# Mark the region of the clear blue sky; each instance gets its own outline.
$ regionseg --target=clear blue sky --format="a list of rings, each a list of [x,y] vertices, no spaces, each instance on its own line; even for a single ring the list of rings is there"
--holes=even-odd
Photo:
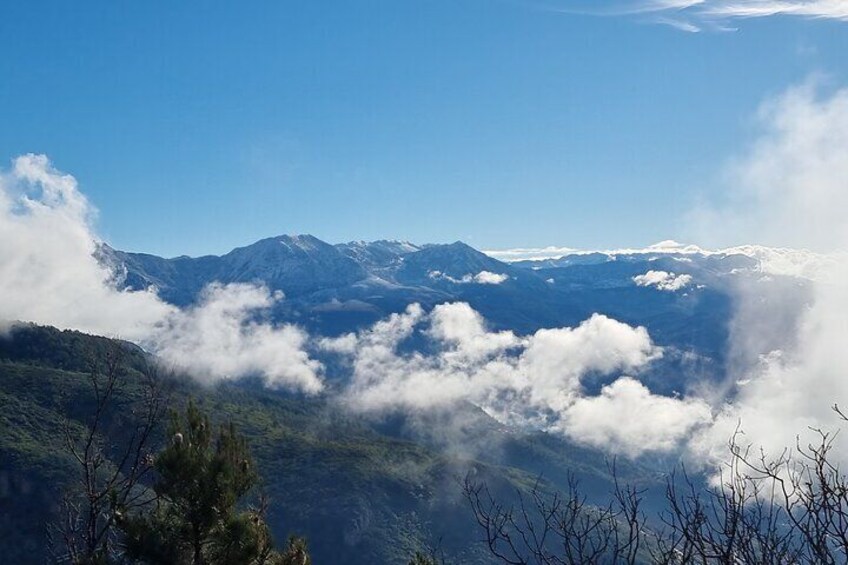
[[[828,73],[837,84],[848,84],[848,21],[779,16],[727,21],[738,31],[721,33],[711,21],[696,34],[658,23],[668,14],[589,15],[569,12],[587,3],[562,1],[545,6],[520,0],[233,2],[72,2],[6,1],[0,12],[0,158],[5,162],[24,152],[47,153],[58,168],[73,174],[99,210],[98,231],[118,248],[168,255],[220,253],[263,237],[285,233],[310,233],[332,242],[393,237],[420,242],[463,240],[480,248],[563,245],[585,248],[648,244],[680,233],[680,218],[699,194],[710,192],[724,163],[754,137],[753,115],[761,101],[816,72]]]

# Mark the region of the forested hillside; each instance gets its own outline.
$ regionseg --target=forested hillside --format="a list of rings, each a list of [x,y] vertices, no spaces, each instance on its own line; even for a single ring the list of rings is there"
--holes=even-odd
[[[205,388],[178,375],[167,376],[171,407],[181,408],[190,397],[217,422],[231,421],[245,434],[263,480],[260,491],[270,497],[269,520],[275,538],[283,542],[291,533],[307,536],[314,563],[401,563],[420,549],[438,547],[458,563],[485,563],[489,558],[461,490],[461,479],[470,473],[506,496],[517,488],[529,488],[540,472],[555,485],[564,486],[569,469],[582,477],[589,492],[604,494],[610,486],[603,457],[543,435],[514,436],[471,406],[461,428],[435,417],[426,420],[430,434],[412,428],[401,415],[374,421],[351,416],[327,400],[288,395],[267,390],[248,381]],[[0,500],[0,523],[5,534],[0,542],[1,553],[13,563],[40,563],[46,556],[48,524],[58,518],[59,501],[80,471],[65,447],[64,425],[80,430],[90,420],[94,398],[88,375],[111,349],[122,349],[126,371],[115,402],[128,404],[142,393],[142,375],[156,369],[145,353],[132,344],[44,327],[20,324],[0,340]],[[104,429],[119,445],[121,434],[134,427],[136,414],[118,409]],[[157,429],[152,445],[155,450],[164,445],[165,421]],[[448,425],[461,441],[448,445],[441,440]],[[487,450],[473,450],[474,445],[489,445]],[[635,477],[632,467],[623,471]]]

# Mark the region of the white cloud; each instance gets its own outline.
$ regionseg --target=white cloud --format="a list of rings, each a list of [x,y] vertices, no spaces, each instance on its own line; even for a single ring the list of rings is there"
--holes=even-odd
[[[498,285],[506,281],[510,278],[508,275],[495,273],[484,270],[476,274],[473,278],[475,283],[482,284]]]
[[[815,278],[811,305],[798,300],[791,288],[785,295],[765,296],[755,288],[741,289],[737,299],[740,307],[733,325],[731,359],[737,360],[731,374],[738,392],[726,402],[713,426],[702,431],[692,445],[692,452],[701,459],[721,453],[738,422],[746,435],[746,441],[762,447],[773,456],[794,445],[798,433],[803,444],[811,426],[832,430],[839,423],[829,408],[834,402],[848,405],[848,348],[844,347],[848,329],[848,283],[848,262],[845,255],[835,254],[822,267],[827,275]],[[848,88],[824,96],[811,84],[805,84],[768,103],[760,114],[765,132],[749,153],[733,167],[732,193],[723,206],[714,207],[700,217],[710,220],[705,226],[764,239],[780,239],[784,244],[832,249],[848,249],[848,160]],[[848,462],[848,450],[842,442],[835,443],[834,453],[842,463]],[[768,350],[775,343],[774,332],[780,332],[780,350]],[[738,203],[744,202],[744,218]]]
[[[252,375],[262,376],[269,384],[315,392],[321,389],[320,366],[304,353],[305,335],[298,329],[287,325],[279,326],[260,321],[258,315],[282,297],[270,295],[266,289],[250,285],[209,286],[198,306],[182,311],[164,302],[152,291],[121,291],[116,289],[112,273],[93,257],[99,243],[90,224],[96,212],[79,190],[75,179],[54,169],[45,156],[29,154],[15,159],[10,171],[0,175],[0,320],[23,320],[133,340],[162,355],[165,360],[184,368],[205,381]]]
[[[649,270],[647,273],[633,277],[632,279],[636,285],[646,287],[653,286],[662,291],[674,292],[686,287],[691,283],[692,279],[691,275],[685,274],[680,275],[670,272],[655,270]]]
[[[486,329],[484,318],[466,303],[454,303],[437,305],[430,314],[430,321],[429,336],[442,343],[447,344],[450,348],[448,355],[452,354],[460,361],[474,361],[482,359],[488,356],[498,354],[519,345],[519,339],[511,332],[491,332]]]
[[[653,22],[672,26],[686,32],[696,32],[703,28],[719,31],[733,31],[725,22],[744,19],[781,16],[848,21],[848,6],[844,0],[621,0],[614,3],[603,5],[592,5],[583,11],[600,15],[620,16],[627,15],[655,16]],[[574,11],[574,6],[564,2],[557,11],[568,12]]]
[[[174,308],[162,302],[152,292],[117,292],[111,284],[112,274],[91,257],[97,247],[89,222],[95,211],[78,190],[74,178],[54,170],[45,156],[25,155],[14,160],[12,170],[0,177],[0,319],[13,320],[18,319],[134,339],[144,336],[151,327],[174,312]]]
[[[520,377],[526,382],[531,400],[534,404],[560,411],[568,407],[580,388],[580,378],[589,372],[598,371],[607,374],[617,371],[627,371],[634,370],[661,356],[661,350],[653,345],[646,329],[642,327],[635,328],[599,314],[595,314],[575,328],[541,329],[531,336],[517,366]]]
[[[757,241],[774,246],[811,249],[823,253],[846,250],[848,231],[844,212],[848,207],[848,192],[843,181],[848,173],[848,164],[840,150],[848,145],[848,89],[839,90],[828,96],[823,96],[821,87],[815,80],[811,80],[764,104],[758,114],[764,129],[762,135],[747,154],[730,168],[729,177],[734,186],[715,204],[697,209],[690,218],[698,230],[696,235],[703,240],[721,243],[729,238]]]
[[[321,342],[324,349],[346,355],[352,367],[352,380],[341,395],[349,409],[373,414],[395,410],[445,410],[463,402],[471,402],[504,423],[529,426],[564,434],[576,441],[634,456],[647,452],[672,449],[710,414],[704,402],[653,395],[633,378],[619,379],[598,397],[587,396],[581,381],[589,373],[611,374],[639,370],[661,355],[644,328],[635,328],[598,314],[574,328],[543,329],[524,337],[508,331],[496,332],[487,328],[484,319],[466,303],[441,304],[426,314],[417,304],[361,332]],[[416,333],[430,340],[429,353],[404,352],[403,342]],[[647,421],[646,413],[655,421],[623,425],[618,409]],[[584,433],[594,422],[615,422],[590,433]],[[631,430],[614,432],[615,426]]]
[[[652,394],[641,382],[628,377],[622,377],[602,389],[600,396],[579,398],[568,410],[560,425],[564,432],[577,441],[603,449],[634,456],[644,452],[666,452],[674,449],[698,427],[711,423],[711,410],[707,403],[699,399],[680,399]]]
[[[268,309],[282,297],[281,292],[273,296],[266,288],[248,284],[236,284],[222,285],[214,282],[204,289],[197,305],[168,317],[164,325],[156,328],[145,340],[162,360],[185,370],[197,378],[206,381],[250,375],[261,375],[268,386],[275,388],[292,388],[315,394],[324,387],[319,375],[323,367],[318,362],[309,358],[305,350],[308,336],[304,331],[291,325],[274,326],[254,319],[256,315]]]
[[[606,256],[609,261],[614,261],[624,256],[645,256],[640,259],[651,261],[661,257],[668,257],[680,262],[692,263],[692,257],[722,257],[743,256],[755,260],[757,271],[765,274],[788,276],[816,280],[828,276],[835,264],[844,260],[840,252],[821,252],[783,247],[771,247],[760,245],[739,245],[728,247],[707,248],[689,244],[684,244],[671,240],[666,240],[644,248],[625,248],[598,250],[582,250],[553,247],[534,249],[516,249],[485,252],[494,258],[506,261],[541,261],[571,256],[578,257],[593,254]],[[742,236],[741,223],[746,215],[731,213],[729,208],[724,208],[719,212],[709,208],[701,208],[692,212],[688,219],[698,226],[695,230],[698,239],[720,242],[730,237],[735,240],[758,237],[756,230],[747,229]],[[722,222],[733,222],[734,230],[715,228]],[[818,247],[833,249],[835,241],[828,241]],[[565,254],[547,250],[569,250]],[[739,201],[740,207],[751,206],[750,202],[743,204]],[[752,210],[747,210],[745,214],[752,214]]]
[[[702,29],[696,25],[688,21],[666,17],[657,18],[656,23],[663,24],[688,33],[698,33],[702,31]]]
[[[438,280],[445,280],[455,284],[469,284],[498,285],[510,279],[510,277],[505,274],[494,273],[489,271],[481,271],[475,275],[467,274],[458,279],[440,271],[431,271],[427,274],[431,279]]]
[[[706,16],[710,16],[726,18],[748,18],[780,15],[799,16],[812,18],[833,19],[848,21],[848,5],[841,0],[705,0],[698,5],[698,11]]]

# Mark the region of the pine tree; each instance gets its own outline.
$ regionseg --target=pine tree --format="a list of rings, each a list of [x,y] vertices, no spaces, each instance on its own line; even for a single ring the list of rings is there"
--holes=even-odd
[[[283,553],[276,551],[265,518],[265,503],[256,508],[240,509],[239,503],[256,485],[258,478],[245,439],[238,434],[233,424],[221,426],[214,435],[208,419],[193,403],[189,403],[184,416],[173,414],[170,429],[171,444],[156,456],[154,466],[159,476],[153,487],[157,498],[155,505],[147,512],[121,518],[117,524],[125,536],[125,548],[127,557],[151,564],[198,565],[234,565],[239,564],[308,565],[310,561],[304,540],[292,537]]]

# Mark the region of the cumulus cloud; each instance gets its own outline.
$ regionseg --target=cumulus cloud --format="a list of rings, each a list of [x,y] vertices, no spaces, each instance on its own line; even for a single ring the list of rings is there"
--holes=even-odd
[[[428,333],[434,340],[448,346],[446,355],[455,357],[459,360],[472,362],[482,360],[489,356],[498,354],[516,346],[520,343],[517,337],[511,331],[493,332],[487,330],[484,318],[466,303],[446,303],[435,307],[430,316],[430,327]]]
[[[437,270],[428,272],[429,277],[435,280],[445,280],[455,284],[469,284],[498,285],[510,279],[506,274],[495,273],[485,270],[473,275],[467,274],[458,279],[440,271]]]
[[[244,285],[213,285],[206,290],[198,306],[182,311],[160,300],[154,290],[117,290],[112,272],[94,258],[99,243],[91,224],[96,212],[79,189],[74,178],[55,169],[45,156],[29,154],[16,158],[10,170],[0,175],[0,321],[22,320],[123,338],[135,341],[159,354],[166,360],[207,381],[251,375],[263,376],[269,384],[315,392],[321,389],[320,366],[304,352],[305,335],[292,325],[279,326],[260,320],[261,314],[282,296],[273,296],[263,287]]]
[[[709,408],[705,403],[655,395],[632,377],[620,377],[598,397],[587,395],[582,381],[587,374],[614,374],[639,370],[662,354],[643,327],[635,328],[601,315],[594,315],[575,328],[542,329],[529,336],[519,336],[510,331],[491,331],[482,317],[466,303],[441,304],[427,314],[416,304],[360,332],[322,341],[321,348],[345,356],[352,369],[351,381],[341,394],[345,404],[354,411],[374,413],[402,410],[411,412],[449,409],[464,401],[476,405],[503,423],[549,430],[580,442],[635,456],[648,451],[672,449],[709,415]],[[656,425],[642,424],[634,432],[614,431],[609,423],[601,432],[584,433],[598,421],[622,422],[615,409],[635,413],[649,408],[657,416]],[[403,344],[414,335],[429,339],[428,353],[404,350]]]
[[[482,271],[474,276],[474,281],[480,284],[491,284],[495,285],[500,284],[504,282],[510,278],[508,275],[504,274],[495,273],[487,271]]]
[[[638,275],[632,278],[633,282],[638,286],[647,287],[653,286],[662,291],[674,292],[686,287],[691,283],[692,279],[691,275],[686,274],[676,275],[672,272],[661,271],[657,270],[650,270],[642,275]]]
[[[646,451],[661,452],[673,450],[697,428],[711,423],[711,410],[709,405],[701,399],[680,399],[652,394],[643,384],[633,378],[623,377],[603,388],[599,396],[579,398],[568,410],[559,426],[568,435],[593,446],[628,455],[632,457]]]
[[[112,273],[92,259],[97,245],[89,223],[95,212],[78,188],[74,178],[56,171],[44,155],[25,155],[14,160],[12,170],[0,176],[0,319],[13,320],[18,319],[134,339],[142,337],[158,322],[173,313],[174,309],[160,301],[153,292],[118,292],[112,285]]]
[[[272,294],[265,288],[254,285],[237,283],[225,285],[214,282],[204,289],[197,304],[170,316],[145,339],[153,348],[161,359],[183,369],[201,380],[228,376],[261,375],[269,387],[299,388],[309,393],[319,392],[323,387],[320,375],[322,367],[317,361],[310,359],[305,349],[309,337],[303,330],[291,325],[275,326],[269,323],[255,320],[255,316],[267,310],[283,297],[281,293]]]

